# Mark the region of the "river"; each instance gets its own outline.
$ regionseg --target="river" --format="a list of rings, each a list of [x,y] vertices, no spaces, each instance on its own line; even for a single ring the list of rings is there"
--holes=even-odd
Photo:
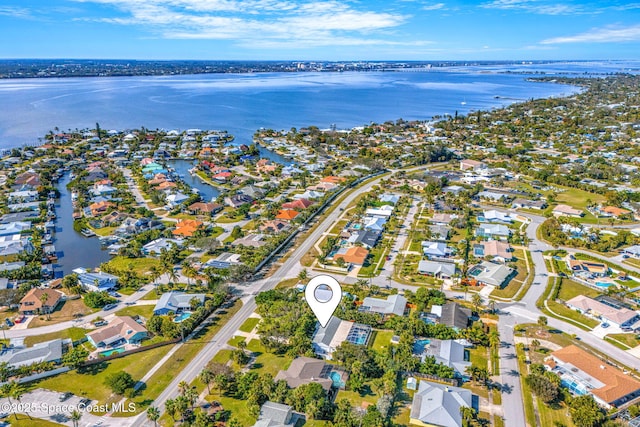
[[[55,237],[54,243],[58,257],[58,260],[55,266],[56,276],[61,277],[61,272],[65,275],[70,274],[72,270],[79,267],[92,268],[98,267],[100,264],[109,260],[110,256],[107,251],[102,250],[100,242],[97,237],[87,238],[74,230],[73,225],[74,220],[72,216],[73,210],[71,198],[71,193],[66,186],[71,181],[70,174],[66,173],[58,182],[57,187],[60,193],[60,197],[56,204]]]

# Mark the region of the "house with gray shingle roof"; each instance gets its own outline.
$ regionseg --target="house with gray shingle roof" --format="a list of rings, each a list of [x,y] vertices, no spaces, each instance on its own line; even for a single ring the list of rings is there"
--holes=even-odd
[[[7,363],[11,368],[16,368],[42,362],[59,362],[62,358],[62,339],[53,340],[36,344],[32,347],[11,347],[5,350],[0,353],[0,363]]]
[[[426,381],[421,381],[417,392],[415,393],[410,414],[410,424],[427,425],[446,427],[462,427],[462,422],[461,407],[472,407],[473,401],[473,397],[471,391],[459,387],[455,387]]]
[[[294,414],[291,406],[283,404],[267,401],[261,406],[260,413],[258,420],[253,427],[286,427],[293,426],[297,423],[298,414]]]

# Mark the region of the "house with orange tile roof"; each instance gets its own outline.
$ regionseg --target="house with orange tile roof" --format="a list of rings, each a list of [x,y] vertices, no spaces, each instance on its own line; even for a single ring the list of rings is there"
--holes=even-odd
[[[99,201],[101,202],[96,202],[89,205],[89,208],[93,216],[98,216],[106,212],[115,205],[111,202],[107,201]]]
[[[177,184],[173,182],[169,181],[165,181],[161,183],[156,187],[160,190],[164,190],[170,188],[176,188],[177,186]]]
[[[347,180],[346,179],[346,178],[335,176],[325,176],[327,177],[322,178],[320,182],[330,183],[338,185]]]
[[[334,261],[341,258],[347,263],[355,265],[364,265],[365,262],[369,254],[368,250],[362,247],[356,246],[352,246],[354,247],[340,249],[333,257]]]
[[[280,206],[284,209],[299,209],[303,210],[307,208],[312,205],[313,205],[313,202],[309,200],[304,198],[301,198],[294,201],[285,203]]]
[[[196,220],[186,219],[181,221],[176,224],[176,229],[171,234],[185,237],[189,237],[193,236],[195,232],[203,226],[203,222]]]
[[[606,206],[600,210],[600,213],[604,216],[608,216],[616,218],[618,218],[622,216],[630,214],[632,212],[629,210],[613,206]]]
[[[192,214],[210,215],[220,211],[225,207],[220,204],[214,203],[196,202],[189,206],[188,209]]]
[[[591,394],[597,403],[606,408],[616,407],[640,397],[640,382],[629,374],[625,373],[612,365],[575,345],[571,345],[553,352],[546,360],[545,364],[547,368],[559,376],[563,384],[570,385],[570,391],[575,394]]]
[[[280,210],[276,216],[275,219],[276,219],[284,221],[291,221],[296,218],[299,214],[299,212],[298,211],[287,209],[289,210]]]

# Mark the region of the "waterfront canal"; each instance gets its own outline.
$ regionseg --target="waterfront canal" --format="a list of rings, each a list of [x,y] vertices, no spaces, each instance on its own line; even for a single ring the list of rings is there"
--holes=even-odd
[[[94,268],[111,259],[108,251],[102,250],[100,242],[97,237],[87,238],[74,230],[73,225],[71,193],[67,188],[67,184],[71,181],[69,172],[65,174],[58,182],[57,186],[60,196],[56,204],[56,213],[54,242],[58,258],[55,268],[56,277],[69,274],[77,267]]]

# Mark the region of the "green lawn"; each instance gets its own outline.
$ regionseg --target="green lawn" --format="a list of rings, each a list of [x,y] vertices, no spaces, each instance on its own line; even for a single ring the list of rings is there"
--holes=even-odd
[[[500,298],[513,298],[520,289],[524,286],[528,273],[525,258],[524,260],[525,254],[523,250],[519,249],[514,251],[514,255],[517,259],[516,263],[517,275],[513,278],[510,281],[504,288],[500,289],[496,288],[490,295]]]
[[[566,204],[578,209],[586,209],[587,205],[587,201],[589,199],[595,203],[605,202],[605,197],[601,195],[585,191],[580,189],[567,187],[561,187],[557,185],[553,186],[561,188],[565,191],[558,192],[556,199],[556,203]]]
[[[135,306],[129,306],[115,312],[116,315],[121,316],[134,316],[138,315],[143,317],[147,319],[152,318],[153,314],[154,305],[139,305]]]
[[[246,341],[246,338],[242,336],[235,336],[229,340],[228,343],[229,345],[234,347],[238,347],[239,343],[242,342]]]
[[[575,281],[569,279],[563,278],[560,287],[558,298],[564,301],[567,301],[579,295],[584,295],[590,297],[596,297],[601,294],[597,290],[583,285]]]
[[[246,320],[239,328],[240,331],[244,332],[249,333],[256,327],[260,320],[261,319],[257,318],[251,317]]]
[[[231,358],[231,352],[233,351],[226,349],[222,349],[224,350],[220,350],[213,358],[212,361],[217,363],[226,364]]]
[[[75,341],[83,338],[88,330],[81,328],[76,327],[73,327],[60,331],[34,336],[27,336],[24,342],[26,346],[31,346],[37,343],[48,341],[56,339],[65,339],[69,338]]]
[[[636,347],[640,345],[640,341],[637,334],[631,333],[625,334],[624,332],[619,334],[612,334],[605,336],[608,338],[612,338],[627,345],[628,347],[632,348]],[[626,347],[621,347],[626,350]]]
[[[125,407],[131,402],[135,403],[137,413],[144,411],[152,402],[170,383],[173,379],[176,372],[182,371],[203,347],[206,343],[210,342],[223,325],[241,308],[242,303],[238,301],[225,313],[216,317],[214,322],[209,326],[205,327],[197,336],[191,339],[188,343],[177,350],[174,354],[148,381],[145,388],[135,397],[126,401]],[[129,416],[132,414],[118,414],[116,415]],[[160,347],[163,348],[170,348],[170,346]],[[147,365],[144,369],[148,369]]]
[[[116,256],[107,263],[113,269],[122,271],[127,270],[132,270],[139,276],[144,276],[149,272],[152,266],[160,269],[161,263],[159,259],[151,258],[129,258],[120,256]]]
[[[556,314],[573,320],[578,323],[575,324],[585,330],[594,329],[599,323],[597,320],[587,317],[576,311],[569,308],[563,304],[558,303],[554,301],[549,300],[547,303],[548,307]],[[586,325],[587,329],[586,327],[580,325]]]
[[[384,349],[384,348],[388,348],[391,344],[391,340],[395,332],[391,331],[377,330],[379,331],[375,331],[375,338],[372,346],[374,350],[380,351]]]
[[[5,421],[9,422],[10,425],[14,427],[59,427],[60,424],[46,420],[42,419],[32,418],[31,419],[25,414],[19,414],[18,419],[16,419],[14,415],[10,415]]]
[[[112,360],[88,368],[86,372],[71,371],[54,377],[48,378],[37,383],[38,387],[44,388],[61,392],[69,391],[79,396],[84,396],[96,400],[101,404],[116,402],[120,400],[120,396],[115,396],[104,384],[106,377],[111,374],[121,371],[126,371],[136,380],[142,379],[150,367],[156,364],[172,347],[168,345]]]

